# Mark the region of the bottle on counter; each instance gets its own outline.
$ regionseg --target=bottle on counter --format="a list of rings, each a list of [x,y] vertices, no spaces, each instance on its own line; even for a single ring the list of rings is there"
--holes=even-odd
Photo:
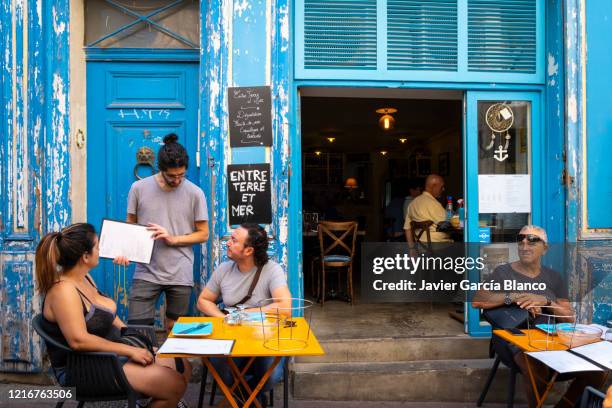
[[[459,224],[460,228],[464,228],[465,216],[464,200],[462,199],[458,199],[457,202],[458,207],[457,211],[459,219]]]
[[[453,215],[454,215],[453,206],[452,196],[447,196],[446,215],[446,220],[449,222]]]

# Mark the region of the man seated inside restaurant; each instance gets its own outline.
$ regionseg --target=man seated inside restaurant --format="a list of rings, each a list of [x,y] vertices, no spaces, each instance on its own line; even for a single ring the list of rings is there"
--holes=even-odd
[[[520,260],[498,266],[488,279],[502,285],[506,279],[534,287],[536,283],[544,283],[547,289],[518,292],[497,292],[481,290],[476,293],[471,301],[474,308],[491,309],[503,307],[527,309],[531,318],[535,324],[541,321],[545,324],[549,319],[539,314],[562,316],[557,321],[573,322],[575,314],[569,299],[567,287],[559,273],[542,265],[540,260],[548,248],[548,240],[546,232],[543,228],[531,224],[522,228],[517,236],[518,254]],[[531,383],[528,379],[526,356],[518,347],[496,336],[492,337],[492,345],[496,353],[506,364],[514,362],[525,377],[524,385],[529,406],[536,407],[536,400]],[[564,395],[555,407],[573,407],[586,386],[600,387],[605,380],[605,374],[596,372],[573,373],[574,379]],[[550,378],[548,367],[533,358],[530,363],[532,371],[538,378]],[[545,386],[544,382],[536,382],[538,386],[538,394],[542,395]]]
[[[424,181],[422,178],[410,178],[407,185],[408,195],[404,199],[402,213],[403,211],[403,216],[402,220],[405,220],[408,212],[408,208],[410,204],[417,197],[422,194]]]
[[[268,238],[265,230],[257,224],[246,223],[233,230],[227,242],[227,255],[230,260],[220,264],[199,296],[197,306],[206,316],[224,317],[225,313],[218,308],[217,301],[221,299],[226,306],[246,305],[246,311],[260,312],[259,303],[270,298],[274,302],[267,305],[264,310],[274,313],[288,314],[291,306],[291,296],[282,266],[268,259]],[[247,373],[249,386],[253,389],[273,363],[275,357],[259,357],[253,362]],[[258,395],[258,399],[263,407],[267,404],[265,391],[271,389],[274,384],[279,381],[282,374],[283,360],[275,368],[265,385]],[[233,379],[231,371],[224,358],[210,358],[212,363],[226,385],[231,386]],[[240,370],[247,364],[248,358],[233,358]]]
[[[442,205],[438,200],[441,197],[445,187],[444,179],[440,176],[435,174],[431,174],[426,178],[424,191],[409,204],[404,224],[405,235],[411,249],[415,244],[412,237],[411,230],[411,221],[417,222],[432,221],[433,225],[430,228],[430,232],[431,242],[453,242],[448,233],[437,231],[438,224],[442,222],[446,221],[446,211]],[[425,239],[425,233],[422,238]]]

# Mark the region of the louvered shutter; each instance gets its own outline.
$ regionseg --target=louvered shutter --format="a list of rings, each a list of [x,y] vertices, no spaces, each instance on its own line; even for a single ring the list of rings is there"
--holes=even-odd
[[[432,70],[457,71],[457,0],[387,0],[387,66],[389,70]]]
[[[502,1],[482,0],[468,0],[468,71],[484,71],[536,73],[536,0],[506,0]]]
[[[377,0],[304,0],[304,68],[309,69],[362,69],[375,70],[377,66]]]
[[[546,1],[540,0],[397,0],[295,0],[295,75],[296,79],[333,80],[478,82],[493,82],[535,84],[545,84],[544,26]]]

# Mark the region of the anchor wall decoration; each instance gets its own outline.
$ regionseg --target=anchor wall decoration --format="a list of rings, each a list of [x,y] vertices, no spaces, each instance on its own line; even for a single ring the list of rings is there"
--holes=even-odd
[[[491,139],[489,144],[485,146],[485,150],[490,150],[494,147],[497,134],[500,136],[500,143],[495,151],[493,157],[500,162],[505,161],[508,157],[508,148],[511,137],[508,131],[512,126],[514,122],[514,113],[508,104],[504,103],[495,103],[488,108],[485,117],[486,122],[491,131]],[[505,138],[505,145],[502,146],[502,142]]]

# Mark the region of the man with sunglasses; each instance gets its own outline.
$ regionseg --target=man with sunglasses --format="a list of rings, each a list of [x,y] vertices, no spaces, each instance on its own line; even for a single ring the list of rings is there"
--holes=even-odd
[[[575,314],[569,299],[567,287],[560,274],[551,269],[541,265],[541,258],[548,249],[548,241],[546,232],[543,228],[533,225],[527,225],[522,228],[516,238],[518,249],[519,260],[497,267],[489,279],[498,283],[503,287],[509,283],[515,287],[546,287],[540,290],[510,291],[496,292],[481,290],[474,295],[471,305],[476,308],[491,309],[502,307],[518,307],[529,311],[537,323],[539,314],[543,312],[560,316],[574,316]],[[586,385],[593,385],[597,386],[603,382],[604,378],[598,373],[577,373],[574,380],[564,395],[555,407],[573,407]],[[492,346],[496,353],[508,365],[514,363],[523,374],[527,373],[527,368],[524,353],[517,347],[493,335]],[[529,407],[536,406],[536,399],[531,385],[528,381],[524,381]],[[548,373],[547,367],[542,364],[533,363],[532,367],[538,377],[545,378]],[[543,384],[538,384],[540,396],[543,391]],[[572,321],[575,319],[559,318],[558,321]]]
[[[185,178],[189,159],[185,148],[179,143],[177,135],[172,133],[164,137],[164,144],[158,151],[158,173],[137,181],[132,184],[128,197],[127,222],[147,225],[155,241],[151,261],[148,265],[137,263],[129,295],[128,320],[130,324],[154,325],[155,304],[163,292],[166,298],[166,326],[169,331],[179,316],[187,314],[193,285],[193,268],[194,258],[193,245],[207,241],[209,236],[207,205],[203,190]],[[128,265],[126,257],[117,257],[114,262],[123,265]]]

